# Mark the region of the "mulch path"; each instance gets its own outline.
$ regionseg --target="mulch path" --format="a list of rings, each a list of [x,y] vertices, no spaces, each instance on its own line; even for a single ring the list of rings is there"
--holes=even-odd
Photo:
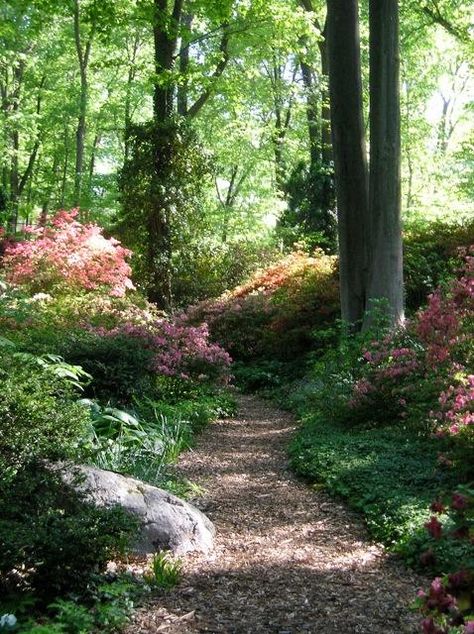
[[[197,448],[183,455],[178,467],[179,473],[205,488],[204,496],[194,501],[217,526],[216,549],[207,555],[190,554],[184,558],[184,578],[178,587],[139,610],[127,630],[127,634],[139,634],[164,632],[171,634],[210,632],[236,634],[272,633],[279,634],[319,633],[324,634],[399,634],[419,631],[419,617],[408,608],[423,581],[386,554],[381,547],[371,542],[359,517],[338,502],[298,481],[288,468],[286,450],[296,424],[291,416],[254,397],[241,396],[239,412],[235,419],[216,422],[200,436]]]

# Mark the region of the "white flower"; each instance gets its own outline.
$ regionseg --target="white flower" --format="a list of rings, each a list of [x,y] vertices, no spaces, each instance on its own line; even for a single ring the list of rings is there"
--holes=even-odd
[[[0,628],[12,628],[16,625],[17,621],[16,617],[12,614],[5,614],[0,617]]]

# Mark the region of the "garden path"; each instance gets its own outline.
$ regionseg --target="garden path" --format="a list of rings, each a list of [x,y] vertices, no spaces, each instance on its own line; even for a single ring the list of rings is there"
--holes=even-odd
[[[188,555],[184,560],[184,579],[176,589],[138,611],[127,634],[151,634],[162,632],[173,634],[219,633],[320,634],[399,634],[418,631],[416,625],[419,618],[408,610],[421,580],[369,541],[360,519],[339,502],[297,480],[288,468],[286,450],[295,425],[291,416],[254,397],[240,396],[238,416],[230,420],[219,421],[205,430],[198,440],[198,447],[183,455],[178,467],[180,474],[205,488],[204,496],[194,501],[215,523],[217,530],[216,549],[208,555]]]

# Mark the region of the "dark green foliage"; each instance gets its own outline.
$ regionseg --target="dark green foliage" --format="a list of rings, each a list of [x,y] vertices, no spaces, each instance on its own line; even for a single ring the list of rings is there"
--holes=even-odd
[[[328,490],[345,498],[356,508],[362,512],[374,537],[386,543],[393,545],[406,541],[423,528],[423,522],[429,519],[429,506],[443,488],[453,484],[448,472],[440,472],[437,466],[437,459],[440,448],[439,440],[419,435],[406,428],[389,426],[382,429],[348,429],[310,415],[305,420],[302,430],[293,443],[291,450],[292,464],[298,473],[315,482],[323,484]]]
[[[59,473],[53,473],[37,462],[23,467],[8,483],[4,481],[0,493],[0,581],[3,589],[12,592],[33,591],[44,603],[66,592],[85,590],[92,574],[103,571],[107,562],[115,555],[122,552],[135,533],[136,525],[133,519],[121,509],[100,509],[85,501],[84,496],[77,493],[62,481]]]
[[[279,221],[278,231],[283,237],[284,243],[291,247],[296,242],[302,242],[311,250],[319,247],[330,253],[336,252],[337,238],[337,227],[335,205],[334,173],[332,167],[319,163],[309,166],[303,162],[299,162],[295,167],[285,186],[288,197],[288,207]]]
[[[451,277],[462,264],[463,256],[459,254],[459,249],[474,244],[474,219],[462,222],[449,222],[441,220],[434,221],[418,220],[407,222],[404,231],[404,268],[406,299],[407,307],[412,310],[416,309],[426,302],[427,295],[435,290],[435,288]]]
[[[68,361],[79,365],[94,378],[86,389],[87,395],[105,402],[110,401],[125,403],[130,402],[133,396],[151,390],[153,383],[153,374],[150,369],[153,352],[145,348],[142,341],[138,338],[119,334],[112,336],[101,336],[96,333],[78,330],[65,337],[58,347],[59,351]]]
[[[234,362],[233,371],[236,383],[241,390],[248,393],[257,392],[263,395],[272,397],[279,401],[283,393],[285,396],[282,401],[286,400],[286,388],[292,389],[297,381],[302,379],[307,366],[303,359],[300,359],[295,362],[283,362],[275,360],[263,360],[251,363]]]
[[[89,420],[87,412],[75,402],[77,392],[68,380],[57,375],[54,366],[41,364],[41,359],[27,354],[16,353],[10,349],[3,349],[0,353],[0,421],[0,465],[2,470],[13,470],[35,458],[52,458],[70,456],[77,450],[79,439],[83,436]]]

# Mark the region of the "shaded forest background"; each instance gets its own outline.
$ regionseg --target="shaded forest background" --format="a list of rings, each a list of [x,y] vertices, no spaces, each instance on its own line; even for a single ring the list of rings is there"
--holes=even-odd
[[[136,277],[153,300],[165,296],[178,306],[216,295],[240,282],[254,268],[297,246],[336,251],[334,184],[329,115],[324,3],[313,0],[225,1],[218,4],[204,0],[165,2],[72,0],[66,3],[47,0],[6,2],[2,2],[0,29],[1,150],[0,221],[11,234],[28,224],[40,224],[57,208],[80,207],[82,220],[97,220],[134,251]],[[461,219],[473,213],[474,123],[470,61],[473,57],[468,7],[460,1],[430,0],[423,3],[401,2],[401,99],[403,216],[410,223],[441,216]],[[368,15],[363,2],[361,10],[362,63],[365,112],[368,118]],[[155,151],[162,157],[162,175],[151,181]],[[160,226],[150,222],[152,206],[164,209]]]

